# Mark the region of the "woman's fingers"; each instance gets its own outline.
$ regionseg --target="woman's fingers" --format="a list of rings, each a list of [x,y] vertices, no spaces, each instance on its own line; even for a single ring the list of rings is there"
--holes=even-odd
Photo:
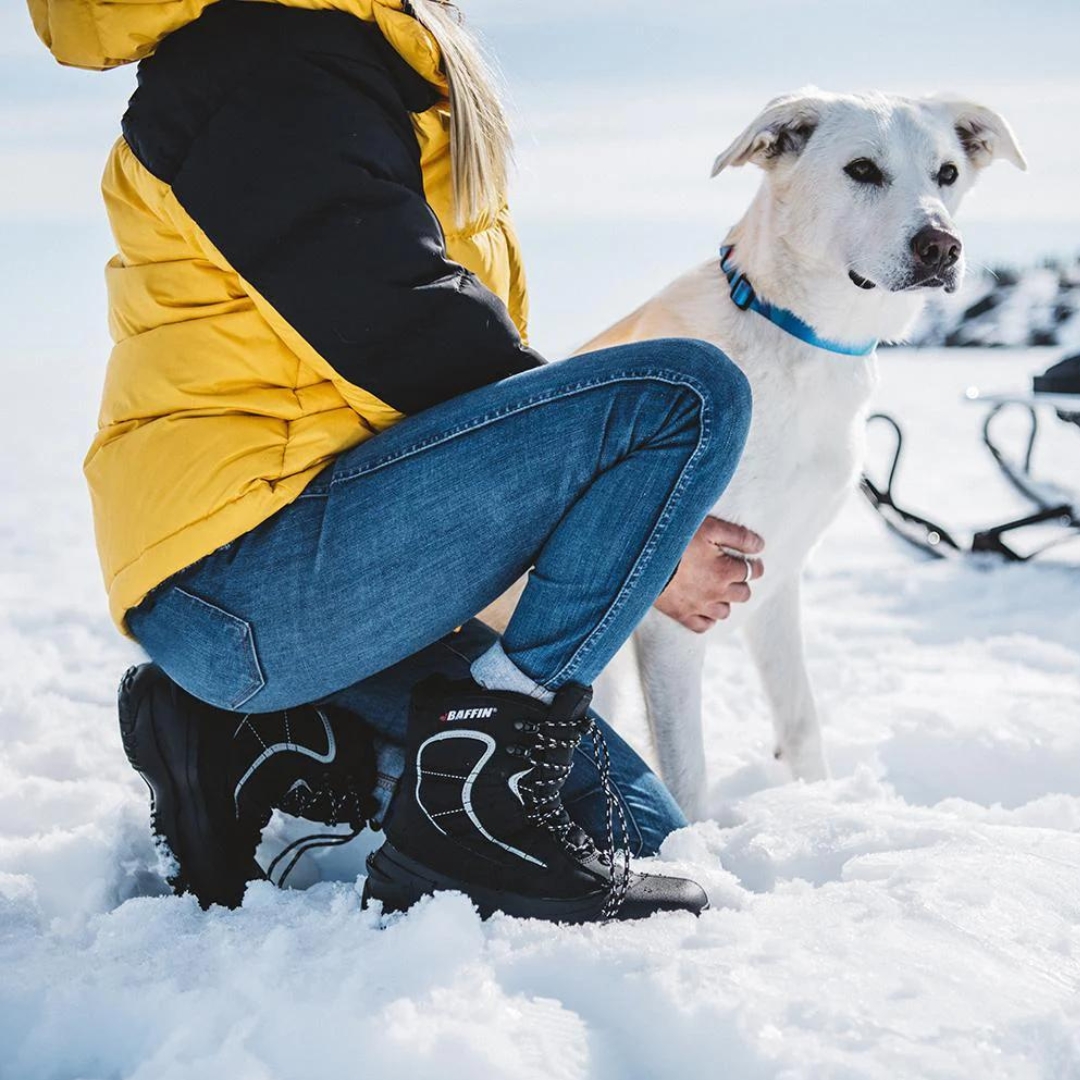
[[[764,563],[757,555],[764,549],[764,541],[760,536],[743,526],[709,517],[705,519],[686,550],[675,574],[656,602],[656,608],[698,634],[730,616],[733,604],[751,600],[751,583],[764,574]]]
[[[721,621],[726,619],[730,616],[731,610],[731,605],[726,602],[718,602],[710,605],[709,609],[704,616],[712,621]]]
[[[764,563],[761,559],[757,559],[726,554],[720,557],[725,565],[725,572],[730,575],[729,580],[736,582],[752,581],[761,577],[764,573]]]
[[[700,530],[710,542],[720,547],[754,556],[764,550],[765,544],[761,536],[744,526],[707,516]]]
[[[751,588],[745,583],[737,582],[730,585],[725,592],[724,597],[724,603],[746,603],[751,597]]]

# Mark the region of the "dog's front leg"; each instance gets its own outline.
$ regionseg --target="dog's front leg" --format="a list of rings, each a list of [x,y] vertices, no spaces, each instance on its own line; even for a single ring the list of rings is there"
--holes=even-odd
[[[698,820],[705,816],[706,775],[702,727],[702,670],[705,647],[704,637],[687,629],[673,619],[653,609],[649,611],[635,632],[636,651],[647,714],[663,780],[689,819]]]
[[[827,778],[828,770],[823,751],[819,719],[806,667],[801,620],[800,579],[796,575],[758,603],[749,606],[745,635],[772,711],[776,741],[775,756],[787,764],[796,778],[815,780]]]

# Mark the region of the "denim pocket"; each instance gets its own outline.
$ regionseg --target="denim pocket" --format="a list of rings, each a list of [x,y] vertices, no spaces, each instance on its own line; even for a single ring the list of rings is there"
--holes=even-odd
[[[199,699],[223,709],[238,710],[265,686],[265,678],[257,656],[251,624],[207,600],[200,598],[175,584],[155,595],[148,609],[137,610],[129,615],[129,625],[145,650],[175,681]]]

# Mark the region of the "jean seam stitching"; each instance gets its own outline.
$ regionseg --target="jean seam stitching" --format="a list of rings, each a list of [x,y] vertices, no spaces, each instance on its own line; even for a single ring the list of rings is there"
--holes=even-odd
[[[327,494],[338,484],[359,478],[427,449],[432,448],[503,419],[558,399],[571,397],[591,390],[621,382],[653,381],[690,388],[703,400],[700,383],[689,376],[663,368],[636,372],[622,372],[600,378],[580,381],[569,386],[535,395],[513,405],[509,405],[468,422],[452,430],[422,441],[386,457],[372,462],[353,472],[332,478]]]
[[[251,680],[252,688],[250,692],[233,701],[232,709],[239,709],[264,688],[266,683],[265,676],[262,670],[254,644],[253,632],[250,625],[245,625],[243,633],[243,641],[247,648],[253,665],[254,676]]]
[[[537,680],[547,689],[553,689],[552,684],[563,679],[569,679],[579,668],[620,611],[647,567],[689,479],[696,467],[696,461],[708,446],[712,436],[712,420],[707,399],[693,379],[686,382],[699,398],[699,436],[694,451],[686,461],[642,550],[601,620],[558,671],[546,680]]]
[[[235,710],[240,708],[259,692],[266,684],[265,674],[262,670],[254,644],[252,626],[245,620],[229,612],[217,605],[207,601],[177,585],[173,587],[176,592],[226,620],[224,625],[234,632],[240,633],[240,643],[242,648],[246,646],[252,663],[252,671],[248,673],[248,681],[238,695],[230,700],[230,709]]]

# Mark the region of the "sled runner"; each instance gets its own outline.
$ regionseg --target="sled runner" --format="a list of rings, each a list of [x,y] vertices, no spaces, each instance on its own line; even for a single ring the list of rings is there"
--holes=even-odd
[[[885,413],[875,413],[868,418],[868,424],[886,424],[895,435],[895,443],[884,486],[878,486],[866,472],[861,478],[860,489],[891,530],[913,546],[938,559],[972,554],[991,554],[1013,562],[1025,562],[1063,543],[1080,538],[1080,506],[1075,492],[1032,475],[1032,460],[1040,429],[1040,410],[1048,411],[1063,423],[1080,427],[1080,354],[1063,360],[1035,378],[1031,395],[984,394],[975,389],[968,391],[967,400],[991,406],[983,424],[982,439],[998,467],[1014,488],[1034,505],[1033,513],[976,532],[967,547],[956,539],[946,528],[897,504],[893,491],[903,448],[903,435],[899,422]],[[1007,410],[1022,409],[1030,419],[1024,452],[1018,457],[1008,455],[994,435],[997,419]],[[1043,537],[1036,547],[1023,553],[1016,548],[1010,534],[1035,527]]]

